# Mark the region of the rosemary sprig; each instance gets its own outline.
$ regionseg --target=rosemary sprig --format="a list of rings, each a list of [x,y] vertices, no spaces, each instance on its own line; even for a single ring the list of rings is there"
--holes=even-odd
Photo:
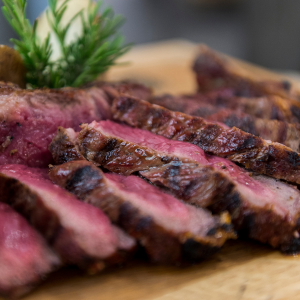
[[[70,0],[65,0],[59,5],[57,0],[48,0],[49,7],[47,11],[48,21],[59,42],[61,51],[61,57],[55,61],[51,61],[52,50],[52,46],[50,42],[50,33],[43,42],[37,37],[36,30],[38,25],[37,20],[32,27],[26,16],[26,8],[27,0],[3,0],[4,5],[2,9],[4,15],[21,39],[18,40],[12,39],[16,49],[22,56],[27,72],[27,82],[32,88],[40,87],[59,88],[67,86],[77,87],[97,78],[98,75],[108,70],[110,66],[114,65],[117,58],[129,50],[129,45],[123,45],[123,37],[117,32],[124,21],[121,16],[115,16],[111,8],[105,9],[99,16],[98,12],[102,5],[102,2],[94,3],[90,0],[86,17],[83,10],[75,15],[67,25],[62,25],[62,20]],[[74,40],[69,44],[66,43],[66,37],[70,27],[76,18],[81,18],[82,24],[82,33]]]

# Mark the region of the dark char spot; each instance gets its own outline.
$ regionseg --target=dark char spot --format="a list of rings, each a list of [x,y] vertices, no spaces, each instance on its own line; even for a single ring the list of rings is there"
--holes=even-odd
[[[294,168],[299,166],[300,164],[300,159],[299,154],[295,152],[289,151],[288,154],[288,159],[290,163]]]
[[[66,186],[65,188],[69,191],[73,193],[82,199],[83,199],[92,191],[99,185],[99,181],[102,180],[102,175],[99,171],[95,170],[90,166],[86,166],[77,170],[76,170],[71,179],[67,181]]]

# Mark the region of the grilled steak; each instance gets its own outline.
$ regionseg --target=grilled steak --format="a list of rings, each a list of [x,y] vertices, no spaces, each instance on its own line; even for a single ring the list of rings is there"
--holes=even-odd
[[[136,172],[151,182],[171,192],[179,198],[189,203],[210,208],[213,212],[218,213],[229,211],[236,229],[243,232],[252,238],[279,248],[284,252],[291,253],[300,253],[300,242],[298,238],[300,209],[300,192],[292,186],[261,175],[257,176],[248,172],[225,159],[204,154],[197,146],[178,141],[173,141],[146,131],[132,128],[109,121],[102,121],[98,123],[94,122],[89,125],[83,125],[83,129],[80,133],[78,140],[72,140],[72,136],[68,139],[70,130],[60,130],[55,141],[56,146],[53,150],[63,154],[66,145],[65,140],[72,141],[74,151],[80,150],[87,159],[111,171],[127,175]],[[75,155],[70,155],[69,160],[73,160]],[[57,159],[61,157],[52,152]],[[61,142],[59,147],[59,137]],[[70,148],[70,143],[66,146]],[[60,163],[59,159],[56,163]]]
[[[157,263],[179,263],[183,261],[198,261],[220,248],[227,239],[234,236],[230,225],[226,223],[222,224],[219,218],[211,216],[209,212],[186,204],[161,191],[135,176],[126,177],[115,174],[103,174],[101,170],[91,163],[84,160],[72,161],[53,168],[50,173],[50,179],[74,194],[79,198],[100,208],[106,213],[113,222],[124,228],[126,232],[135,237],[145,248],[151,260]]]
[[[159,105],[171,110],[182,112],[190,115],[202,117],[209,121],[217,122],[221,122],[230,127],[236,127],[244,131],[274,142],[279,142],[289,147],[294,151],[299,152],[300,138],[300,124],[291,124],[274,120],[267,120],[253,117],[238,110],[233,110],[212,105],[207,97],[207,103],[202,102],[198,102],[199,96],[182,96],[176,97],[165,95],[166,96],[154,97],[149,100],[151,103]]]
[[[9,204],[26,217],[35,228],[39,230],[52,246],[60,255],[64,261],[70,264],[75,264],[82,268],[87,269],[89,273],[94,273],[104,268],[107,264],[109,265],[121,262],[126,258],[127,253],[132,251],[135,246],[135,241],[119,229],[111,225],[110,221],[99,209],[78,200],[66,191],[55,185],[48,178],[48,170],[40,169],[35,169],[20,165],[6,165],[0,167],[0,197],[1,201]]]
[[[51,153],[47,149],[59,126],[63,126],[78,129],[80,123],[104,119],[110,117],[110,109],[102,90],[95,87],[84,90],[67,89],[63,90],[23,90],[1,83],[0,89],[0,164],[22,164],[33,167],[47,167],[52,161]]]
[[[267,141],[236,128],[226,129],[218,124],[205,121],[203,118],[190,116],[179,112],[173,112],[156,105],[132,97],[122,96],[115,99],[113,107],[114,119],[132,126],[147,130],[170,139],[189,142],[198,146],[207,153],[226,158],[235,162],[239,163],[249,169],[261,174],[265,174],[278,179],[282,179],[291,182],[300,184],[300,155],[284,145]]]
[[[216,88],[225,87],[230,87],[234,89],[238,95],[249,97],[258,97],[266,95],[273,95],[296,100],[300,100],[300,94],[298,84],[289,80],[288,81],[282,76],[269,72],[265,70],[237,60],[216,52],[206,46],[202,46],[193,68],[196,74],[199,90],[204,92],[212,90]]]
[[[0,263],[1,267],[0,276],[0,294],[12,298],[17,298],[28,292],[44,278],[49,273],[58,267],[60,264],[59,258],[50,250],[41,236],[29,225],[25,219],[5,204],[0,203]]]

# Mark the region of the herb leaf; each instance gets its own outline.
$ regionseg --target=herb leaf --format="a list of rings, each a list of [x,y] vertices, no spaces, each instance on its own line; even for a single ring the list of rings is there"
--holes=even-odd
[[[120,16],[115,16],[113,10],[110,8],[105,9],[99,16],[98,13],[102,5],[102,1],[95,3],[90,0],[87,12],[81,11],[75,15],[67,25],[62,24],[63,18],[70,0],[61,1],[55,0],[48,0],[49,7],[47,11],[47,15],[48,21],[60,44],[61,56],[58,60],[52,62],[51,57],[53,50],[50,41],[50,33],[43,42],[38,38],[36,32],[38,21],[32,26],[26,16],[26,8],[27,0],[3,0],[4,5],[2,9],[4,15],[10,24],[19,36],[20,40],[12,39],[16,49],[22,57],[27,71],[26,79],[29,86],[33,88],[41,87],[58,88],[68,86],[77,87],[96,79],[100,74],[108,70],[111,66],[115,64],[116,59],[129,50],[130,45],[124,45],[122,36],[117,32],[125,20]],[[82,33],[68,45],[66,42],[66,37],[70,27],[76,18],[80,18],[82,23]]]

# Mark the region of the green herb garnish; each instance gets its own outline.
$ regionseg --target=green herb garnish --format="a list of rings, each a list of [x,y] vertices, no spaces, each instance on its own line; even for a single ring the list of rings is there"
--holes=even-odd
[[[87,17],[83,10],[75,15],[65,27],[62,23],[62,20],[68,5],[69,0],[62,1],[60,5],[57,0],[48,0],[49,7],[47,10],[48,21],[60,44],[61,57],[52,62],[51,57],[53,50],[50,40],[50,32],[45,40],[41,41],[37,35],[37,30],[38,20],[32,26],[26,16],[26,8],[27,0],[3,0],[4,5],[2,9],[4,15],[13,28],[19,36],[20,40],[12,39],[16,50],[20,53],[27,71],[26,78],[27,84],[33,88],[41,87],[58,88],[68,86],[73,87],[77,87],[96,79],[100,74],[108,70],[111,66],[115,64],[116,59],[129,50],[129,45],[123,45],[123,37],[118,33],[119,27],[123,24],[124,20],[121,16],[115,16],[112,9],[108,8],[98,15],[98,12],[102,5],[102,2],[95,3],[90,0],[87,12]],[[76,18],[81,18],[82,26],[82,33],[69,44],[66,43],[66,36],[71,25]]]

